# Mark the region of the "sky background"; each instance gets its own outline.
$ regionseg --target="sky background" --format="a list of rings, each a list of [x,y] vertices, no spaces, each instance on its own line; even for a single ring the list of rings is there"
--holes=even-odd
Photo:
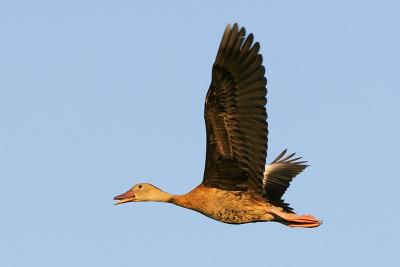
[[[298,1],[130,1],[0,1],[0,266],[60,267],[70,266],[398,266],[399,215],[398,208],[400,129],[399,123],[400,51],[400,6],[397,1]],[[312,165],[291,184],[284,198],[300,213],[312,213],[325,222],[317,229],[292,229],[276,223],[259,223],[235,226],[219,223],[195,212],[163,203],[133,203],[114,207],[112,198],[139,182],[150,182],[171,193],[186,193],[201,182],[205,157],[204,98],[210,82],[211,67],[227,22],[237,22],[255,34],[255,39],[260,42],[268,81],[269,148],[268,163],[285,148],[302,156]]]

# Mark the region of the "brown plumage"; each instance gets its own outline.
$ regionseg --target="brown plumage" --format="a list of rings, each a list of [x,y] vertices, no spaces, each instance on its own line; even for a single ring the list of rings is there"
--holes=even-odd
[[[316,227],[322,223],[311,215],[299,216],[282,200],[282,196],[288,187],[293,178],[307,167],[299,158],[293,158],[294,154],[286,156],[286,150],[281,153],[270,165],[265,165],[267,153],[267,141],[268,129],[266,107],[267,81],[265,77],[265,69],[262,64],[262,56],[259,52],[260,46],[258,42],[253,44],[253,33],[247,36],[243,27],[239,29],[236,23],[232,27],[228,24],[224,33],[212,70],[212,81],[206,97],[204,114],[207,133],[207,145],[205,169],[202,183],[190,192],[184,195],[172,195],[162,191],[153,185],[145,183],[137,184],[125,193],[114,198],[120,204],[128,202],[149,201],[168,202],[197,211],[209,217],[222,222],[236,224],[263,221],[276,221],[294,227]]]

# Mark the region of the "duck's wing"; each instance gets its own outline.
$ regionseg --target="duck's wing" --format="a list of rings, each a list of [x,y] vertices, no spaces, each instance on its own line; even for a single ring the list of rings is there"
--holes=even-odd
[[[206,163],[203,181],[204,186],[221,188],[227,190],[250,190],[254,192],[261,192],[263,175],[265,163],[267,146],[267,115],[265,105],[267,101],[266,96],[267,91],[266,86],[265,69],[262,65],[262,57],[259,53],[260,46],[258,42],[253,45],[253,35],[249,34],[246,38],[244,28],[239,29],[236,23],[232,27],[228,24],[224,33],[212,70],[212,81],[206,97],[204,114],[207,133],[207,140]]]
[[[285,149],[274,161],[267,165],[265,167],[263,182],[263,192],[266,198],[271,201],[280,201],[283,195],[286,191],[290,184],[292,180],[308,166],[306,161],[301,160],[303,157],[294,157],[295,153],[289,154],[291,155],[286,155],[287,150]]]

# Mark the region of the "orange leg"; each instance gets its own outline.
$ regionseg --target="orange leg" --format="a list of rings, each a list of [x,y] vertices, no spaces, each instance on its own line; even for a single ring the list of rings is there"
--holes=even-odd
[[[283,221],[281,222],[290,227],[292,227],[311,228],[320,226],[323,222],[318,220],[318,219],[311,215],[299,215],[292,213],[287,213],[282,211],[276,210],[272,212]]]

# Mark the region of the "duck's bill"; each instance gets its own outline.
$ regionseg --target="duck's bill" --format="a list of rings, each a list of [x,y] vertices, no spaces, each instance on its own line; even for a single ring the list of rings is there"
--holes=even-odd
[[[119,205],[125,203],[134,201],[134,199],[132,196],[131,198],[127,198],[122,200],[117,201],[119,202],[114,203],[114,205]]]
[[[119,201],[113,204],[116,205],[117,205],[125,203],[134,201],[135,199],[134,193],[130,190],[122,194],[115,197],[114,196],[114,200],[115,200]]]

